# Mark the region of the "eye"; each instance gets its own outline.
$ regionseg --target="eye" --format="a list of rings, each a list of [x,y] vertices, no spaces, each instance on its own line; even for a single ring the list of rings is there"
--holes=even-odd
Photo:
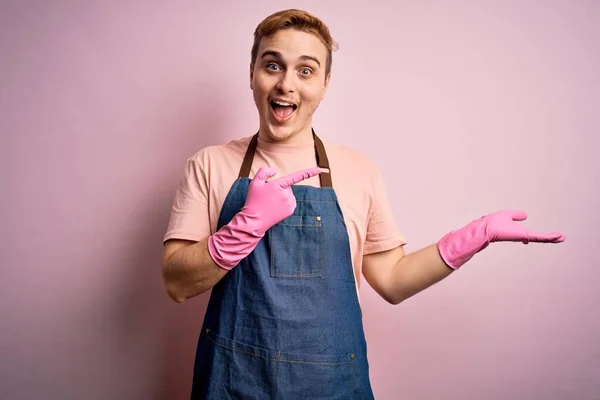
[[[302,68],[300,71],[301,74],[304,75],[308,75],[312,73],[312,70],[309,68]]]
[[[268,63],[266,66],[266,68],[270,70],[275,71],[280,69],[279,65],[278,65],[275,63]]]

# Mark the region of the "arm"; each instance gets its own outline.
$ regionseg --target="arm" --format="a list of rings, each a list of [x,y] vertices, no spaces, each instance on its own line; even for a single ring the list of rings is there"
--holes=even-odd
[[[465,264],[477,253],[486,248],[490,243],[504,241],[529,243],[529,242],[552,243],[559,243],[565,241],[565,236],[560,233],[536,233],[514,222],[526,220],[526,213],[519,211],[500,211],[475,220],[463,227],[444,236],[439,242],[407,255],[401,247],[386,251],[365,256],[363,262],[363,274],[370,285],[387,301],[393,304],[397,304],[440,281]]]
[[[396,305],[449,276],[454,270],[448,267],[440,256],[436,245],[434,244],[409,254],[405,254],[402,246],[386,251],[367,255],[363,257],[363,275],[371,287],[383,298],[390,303]]]
[[[208,250],[208,237],[198,242],[174,239],[166,241],[163,252],[163,278],[167,292],[170,298],[179,303],[203,293],[211,288],[219,282],[226,274],[229,270],[219,267],[213,260]]]
[[[207,240],[210,234],[210,216],[209,199],[210,187],[208,178],[205,171],[208,167],[209,158],[207,153],[203,151],[194,156],[187,159],[184,170],[175,195],[163,248],[162,263],[162,275],[166,291],[170,298],[179,303],[196,296],[210,289],[225,275],[226,271],[217,269],[215,263],[207,253],[206,248]]]
[[[270,181],[266,181],[277,173],[271,168],[261,168],[249,186],[245,204],[229,223],[207,238],[196,242],[184,240],[167,241],[164,246],[163,259],[163,277],[168,294],[175,301],[180,303],[210,289],[244,258],[251,253],[268,229],[293,213],[296,207],[296,201],[290,186],[320,173],[320,168],[310,168]]]

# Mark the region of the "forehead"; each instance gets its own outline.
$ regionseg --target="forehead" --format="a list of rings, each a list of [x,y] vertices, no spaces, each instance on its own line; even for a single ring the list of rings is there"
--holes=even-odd
[[[318,37],[312,34],[294,29],[285,29],[277,32],[273,35],[266,37],[262,39],[259,48],[258,55],[259,59],[264,51],[275,51],[281,54],[284,60],[289,61],[294,61],[304,56],[308,56],[317,58],[323,66],[327,56],[327,47],[322,43]]]

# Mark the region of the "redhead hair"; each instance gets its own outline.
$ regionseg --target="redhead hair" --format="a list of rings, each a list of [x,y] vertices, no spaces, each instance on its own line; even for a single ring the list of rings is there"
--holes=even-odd
[[[327,76],[331,71],[332,57],[332,52],[338,49],[338,45],[333,39],[328,28],[323,21],[311,14],[303,10],[295,9],[287,9],[275,13],[265,18],[256,28],[254,34],[254,41],[251,52],[251,63],[255,64],[258,54],[258,50],[261,40],[265,37],[271,36],[281,30],[288,29],[294,29],[315,35],[326,47],[328,52],[325,71]]]

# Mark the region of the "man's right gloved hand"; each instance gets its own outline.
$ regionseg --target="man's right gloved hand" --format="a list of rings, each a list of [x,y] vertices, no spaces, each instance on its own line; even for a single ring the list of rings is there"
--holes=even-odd
[[[215,263],[222,268],[230,270],[234,267],[253,250],[269,228],[293,214],[296,206],[296,201],[291,186],[301,181],[316,175],[322,172],[320,168],[316,167],[299,171],[271,181],[266,181],[277,173],[274,168],[260,168],[250,184],[244,207],[233,217],[231,221],[209,237],[208,242],[209,253]]]

